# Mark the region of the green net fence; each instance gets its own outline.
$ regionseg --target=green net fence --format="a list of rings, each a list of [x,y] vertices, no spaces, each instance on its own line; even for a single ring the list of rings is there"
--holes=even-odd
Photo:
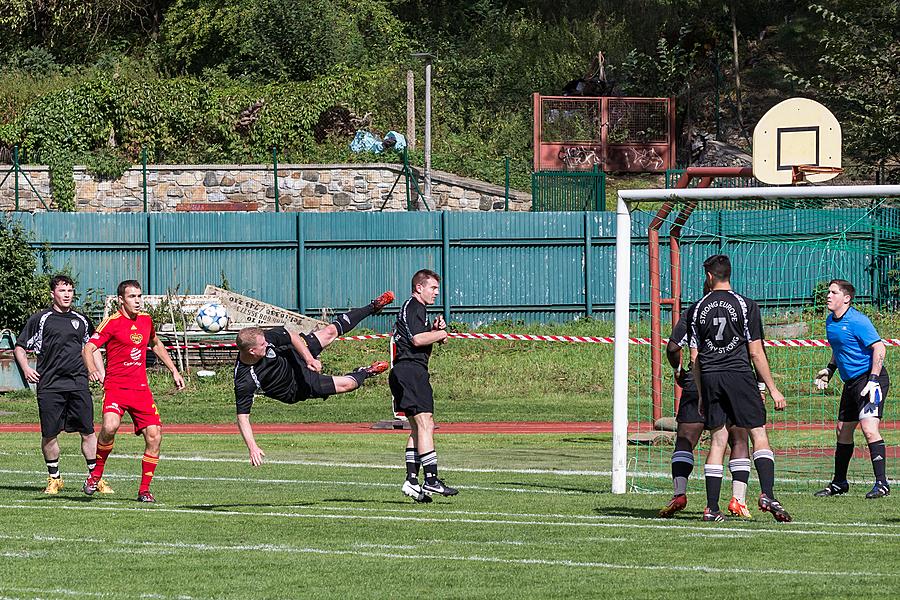
[[[869,316],[879,333],[888,343],[886,366],[891,375],[900,372],[900,322],[898,307],[898,254],[900,250],[900,211],[880,199],[760,200],[749,198],[699,202],[682,227],[679,238],[682,311],[701,296],[703,279],[702,260],[713,254],[726,253],[732,260],[732,288],[757,301],[763,314],[767,354],[777,384],[789,403],[786,410],[778,413],[767,396],[769,438],[776,455],[777,490],[811,491],[830,481],[835,441],[834,429],[842,384],[837,375],[823,393],[812,385],[816,372],[828,363],[830,355],[825,333],[827,283],[833,278],[848,278],[858,290],[854,306]],[[629,410],[628,485],[632,491],[671,491],[670,464],[675,434],[659,431],[660,426],[673,426],[675,410],[675,388],[672,371],[662,354],[662,414],[670,423],[657,423],[653,413],[650,339],[651,333],[650,282],[631,291]],[[887,450],[889,477],[895,476],[900,447],[900,413],[894,389],[888,394],[882,428]],[[689,204],[679,201],[660,227],[660,288],[663,299],[673,296],[669,236],[676,219]],[[851,482],[871,484],[873,475],[865,440],[858,430],[850,473]],[[646,225],[661,205],[648,203],[635,206],[633,238],[647,237]],[[705,433],[695,453],[695,468],[688,491],[703,490],[702,464],[708,446]],[[649,245],[635,244],[632,248],[632,268],[646,269],[650,261]],[[671,306],[662,305],[661,331],[664,344],[673,325]],[[755,474],[751,479],[751,491],[755,488]]]

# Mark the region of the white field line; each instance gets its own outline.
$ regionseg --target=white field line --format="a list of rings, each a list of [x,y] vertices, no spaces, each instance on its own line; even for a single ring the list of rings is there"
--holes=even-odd
[[[47,595],[83,597],[95,597],[99,598],[114,597],[120,597],[120,594],[109,592],[97,592],[59,588],[52,589],[40,588],[14,587],[10,586],[0,585],[0,591],[7,591],[16,593],[35,594],[40,594],[30,598],[46,598]],[[185,595],[169,596],[152,593],[140,593],[132,596],[142,600],[195,600],[195,598]],[[5,596],[0,596],[0,598],[8,598]]]
[[[820,577],[876,577],[897,578],[898,574],[873,572],[846,572],[781,569],[759,569],[728,567],[716,567],[704,565],[651,565],[530,558],[504,558],[479,555],[417,554],[347,550],[267,544],[237,545],[174,543],[125,540],[111,540],[103,543],[109,545],[120,544],[125,551],[136,546],[209,552],[257,552],[287,554],[310,554],[326,556],[344,556],[415,561],[451,561],[516,565],[533,565],[590,569],[611,569],[629,571],[679,572],[713,574],[781,575]],[[59,538],[54,541],[80,543],[84,540]]]
[[[523,520],[513,519],[485,519],[438,517],[424,517],[405,515],[377,515],[343,514],[321,514],[297,512],[204,510],[200,509],[153,507],[101,506],[54,504],[32,504],[23,502],[12,505],[0,505],[0,509],[17,510],[65,510],[80,511],[141,513],[148,516],[154,513],[189,514],[218,517],[306,519],[314,519],[340,521],[384,521],[405,523],[488,525],[514,525],[534,527],[553,527],[574,528],[579,527],[659,530],[671,533],[682,531],[711,532],[709,526],[688,526],[669,523],[651,524],[614,522],[566,521],[553,521],[534,519]],[[744,531],[761,534],[887,538],[900,538],[900,533],[890,533],[852,530],[846,531],[796,529],[787,525],[781,525],[776,528],[732,529],[732,531]]]
[[[154,481],[196,481],[207,482],[211,481],[282,485],[298,485],[349,486],[367,487],[400,488],[401,484],[395,483],[373,482],[364,482],[340,480],[269,479],[240,478],[232,477],[199,477],[166,475],[162,474],[154,477]],[[458,485],[458,489],[496,492],[559,495],[581,495],[599,493],[573,490],[534,489],[515,487],[498,487],[471,485]],[[136,475],[108,474],[104,473],[104,479],[116,481],[121,480],[125,481],[140,479]],[[43,475],[44,471],[28,471],[0,469],[0,474]],[[22,484],[35,483],[30,481],[20,482]]]
[[[660,528],[672,530],[684,527],[677,521],[664,521],[658,518],[639,517],[624,515],[587,515],[552,513],[516,513],[492,511],[476,511],[441,508],[439,514],[445,516],[450,515],[468,517],[473,517],[570,520],[588,522],[599,522],[610,521],[615,523],[633,521],[655,524]],[[385,513],[405,515],[436,515],[435,510],[424,508],[418,508],[414,505],[404,508],[310,505],[302,509],[328,512],[355,513]],[[900,529],[900,524],[857,522],[846,523],[793,521],[793,525],[778,524],[778,528],[789,528],[801,525],[811,527],[865,529],[877,528],[892,530]],[[116,499],[107,497],[102,500],[104,506],[95,508],[109,508],[113,505],[131,509],[135,509],[133,501],[129,499]],[[192,503],[196,507],[208,507],[209,510],[198,509],[204,514],[225,512],[214,510],[218,505],[206,503]],[[739,521],[732,521],[732,527],[728,531],[744,531],[751,533],[763,530],[744,528],[733,528]],[[31,506],[30,500],[14,500],[15,506]],[[706,532],[710,531],[709,526],[699,526],[693,528]],[[258,515],[263,513],[235,511],[239,514]],[[165,507],[166,503],[158,502],[156,507]],[[585,541],[590,541],[594,538],[581,538]],[[297,513],[287,513],[289,517]],[[784,529],[777,530],[780,534]],[[670,525],[660,525],[666,522]]]
[[[446,466],[442,464],[441,471],[458,473],[542,475],[588,477],[611,477],[611,470],[540,469],[536,468],[522,469],[480,468]],[[264,464],[296,466],[311,466],[333,468],[386,470],[395,470],[403,468],[401,463],[391,464],[297,460],[266,459]],[[186,456],[164,455],[160,461],[207,463],[230,463],[247,464],[249,459],[243,458],[205,457],[198,455]],[[671,479],[671,473],[666,471],[628,471],[628,478]],[[788,483],[817,484],[823,482],[822,478],[814,478],[810,479],[777,477],[777,482]],[[140,460],[140,455],[125,455],[113,454],[110,458],[128,460]],[[0,455],[30,455],[34,453],[10,453],[0,452]],[[851,480],[852,484],[862,484],[867,482],[860,480]],[[890,479],[890,484],[900,484],[900,480]]]

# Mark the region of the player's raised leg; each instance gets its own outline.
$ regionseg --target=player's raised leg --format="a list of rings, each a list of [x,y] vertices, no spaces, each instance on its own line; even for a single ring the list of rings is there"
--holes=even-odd
[[[365,306],[351,309],[336,316],[328,326],[314,333],[323,349],[341,335],[345,335],[357,326],[363,320],[371,315],[379,313],[384,307],[393,302],[395,297],[393,291],[385,291]]]

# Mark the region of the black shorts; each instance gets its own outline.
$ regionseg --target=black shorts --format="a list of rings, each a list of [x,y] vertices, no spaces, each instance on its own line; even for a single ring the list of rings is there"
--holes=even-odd
[[[39,391],[37,396],[42,436],[46,438],[56,437],[61,431],[89,434],[94,433],[94,414],[92,397],[89,390],[62,391]]]
[[[754,373],[748,372],[717,372],[703,373],[701,377],[703,389],[703,404],[706,428],[714,429],[727,424],[749,429],[764,426],[767,419],[766,409]]]
[[[699,397],[695,386],[691,383],[683,388],[676,417],[677,423],[705,423],[705,419],[699,412]]]
[[[309,398],[325,398],[336,393],[336,390],[333,377],[310,370],[299,353],[291,349],[291,359],[296,389],[290,399],[279,399],[280,401],[291,404],[303,401]],[[301,334],[301,338],[305,341],[310,352],[314,358],[318,357],[323,349],[317,337],[312,334]]]
[[[434,413],[433,391],[430,382],[430,376],[426,367],[406,361],[402,361],[395,364],[389,375],[389,383],[396,410],[402,411],[408,416],[413,416],[420,413]]]
[[[863,409],[870,409],[868,396],[861,396],[860,394],[868,383],[869,373],[863,374],[844,383],[838,414],[838,420],[844,422],[856,422],[862,417],[875,417],[879,419],[883,419],[884,406],[890,385],[890,380],[886,369],[882,369],[878,379],[882,393],[882,402],[874,411],[863,414]]]

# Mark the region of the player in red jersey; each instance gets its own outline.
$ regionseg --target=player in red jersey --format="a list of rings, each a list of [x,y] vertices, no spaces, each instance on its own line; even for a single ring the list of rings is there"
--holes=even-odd
[[[161,438],[161,420],[148,384],[145,359],[148,346],[169,370],[178,389],[184,389],[184,381],[162,343],[156,335],[150,315],[140,311],[143,302],[141,284],[134,280],[126,280],[119,284],[117,290],[120,309],[102,323],[84,347],[82,355],[91,380],[102,382],[105,390],[102,412],[102,428],[98,438],[96,467],[89,475],[83,487],[85,494],[92,495],[96,490],[124,413],[128,411],[133,421],[136,435],[143,434],[145,441],[145,451],[142,461],[142,476],[137,498],[138,502],[155,502],[149,488],[158,462]],[[105,344],[107,353],[105,377],[94,361],[93,352]]]

